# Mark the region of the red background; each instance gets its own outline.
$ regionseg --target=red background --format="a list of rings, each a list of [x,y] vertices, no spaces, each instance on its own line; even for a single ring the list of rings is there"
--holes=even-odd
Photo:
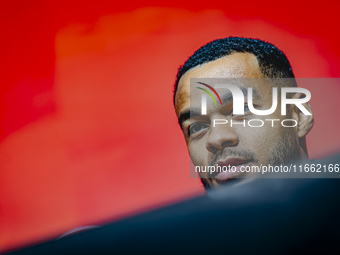
[[[140,3],[116,1],[13,1],[1,1],[0,8],[1,28],[0,148],[0,251],[54,237],[75,227],[117,219],[199,194],[203,192],[198,179],[189,179],[189,159],[172,105],[172,92],[177,68],[199,47],[211,40],[229,36],[243,36],[263,39],[273,43],[285,52],[290,60],[297,77],[340,77],[339,65],[340,61],[338,7],[337,1],[327,1],[314,5],[310,2],[300,3],[296,1],[244,1],[240,4],[228,1],[144,1]],[[307,140],[310,156],[317,158],[339,149],[338,114],[338,102],[339,88],[336,84],[330,88],[315,86],[309,88],[312,94],[312,104],[316,120],[315,125]]]

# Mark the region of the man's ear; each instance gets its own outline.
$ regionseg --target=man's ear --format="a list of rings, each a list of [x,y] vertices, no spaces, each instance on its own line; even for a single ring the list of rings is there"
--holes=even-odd
[[[296,105],[290,105],[292,113],[292,118],[296,120],[298,124],[296,128],[297,128],[297,133],[299,138],[301,138],[307,135],[310,130],[312,129],[314,122],[314,118],[311,106],[310,106],[309,102],[302,104],[307,110],[307,111],[311,113],[311,115],[306,115],[303,113],[301,111]],[[292,99],[296,99],[303,98],[305,95],[302,93],[295,93],[292,97]]]

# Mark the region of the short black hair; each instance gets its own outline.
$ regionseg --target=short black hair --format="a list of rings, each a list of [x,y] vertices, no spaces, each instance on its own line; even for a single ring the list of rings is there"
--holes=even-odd
[[[175,105],[175,98],[180,78],[189,70],[195,67],[218,59],[237,52],[244,53],[250,53],[256,56],[258,61],[261,73],[269,78],[295,78],[290,64],[285,54],[274,45],[259,39],[255,39],[239,37],[229,37],[222,39],[218,39],[210,42],[200,48],[191,55],[185,63],[178,69],[174,91],[174,95],[173,99]]]

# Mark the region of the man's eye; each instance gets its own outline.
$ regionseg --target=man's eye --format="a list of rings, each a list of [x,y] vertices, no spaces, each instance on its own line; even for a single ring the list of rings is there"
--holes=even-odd
[[[195,123],[191,125],[190,125],[189,129],[188,132],[189,130],[189,135],[196,133],[202,130],[203,130],[208,127],[207,124],[199,123]]]
[[[244,112],[250,111],[249,110],[248,104],[244,104]]]

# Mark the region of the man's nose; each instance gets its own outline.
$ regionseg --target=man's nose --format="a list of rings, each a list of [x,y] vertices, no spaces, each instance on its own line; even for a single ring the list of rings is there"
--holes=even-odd
[[[215,127],[211,127],[206,146],[207,150],[213,153],[215,153],[219,150],[223,150],[226,146],[235,146],[238,144],[239,140],[238,135],[237,135],[232,127],[228,126],[228,124],[224,124],[222,125],[216,125]]]

